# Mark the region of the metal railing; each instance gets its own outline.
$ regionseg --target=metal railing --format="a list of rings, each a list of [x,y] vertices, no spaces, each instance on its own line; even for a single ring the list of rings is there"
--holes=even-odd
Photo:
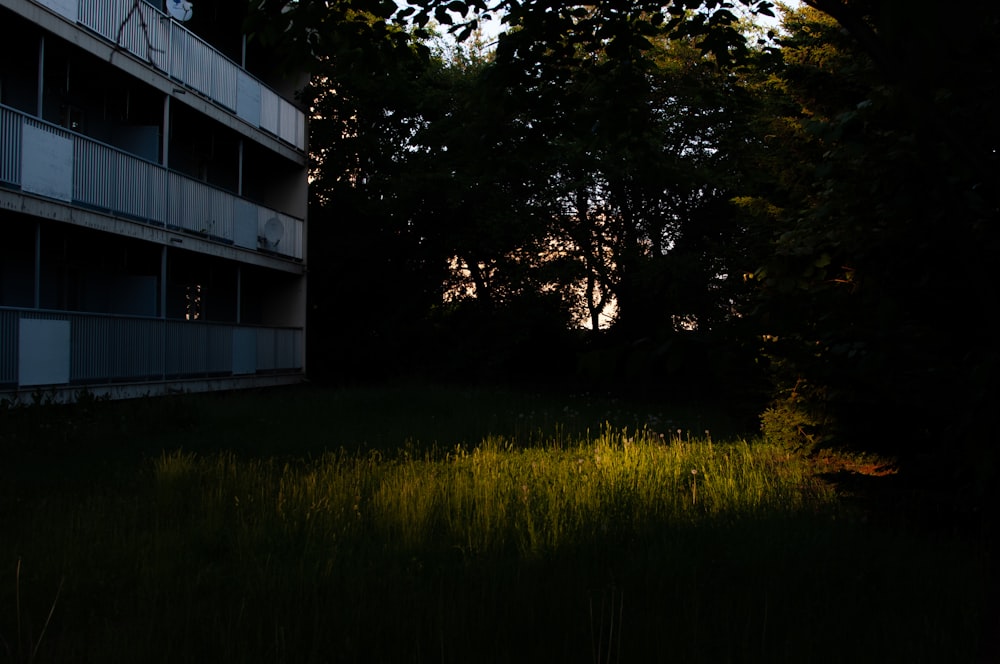
[[[264,327],[140,317],[0,307],[0,386],[20,386],[21,368],[19,364],[21,344],[31,342],[20,338],[19,329],[23,320],[70,322],[68,385],[84,385],[257,374],[279,371],[300,371],[303,367],[304,337],[302,328]]]
[[[0,183],[16,184],[20,182],[21,148],[21,129],[23,121],[21,115],[13,112],[8,112],[0,106]]]
[[[207,97],[251,124],[270,133],[300,150],[305,150],[305,132],[304,113],[182,25],[146,2],[140,0],[137,11],[134,0],[34,0],[70,18],[130,53],[148,62],[175,80]]]
[[[17,313],[0,309],[0,385],[17,383],[18,375],[18,323],[19,319]]]
[[[23,143],[26,126],[58,138],[67,145],[67,163],[61,166],[71,170],[72,190],[67,197],[71,203],[127,217],[148,224],[183,230],[247,249],[262,250],[301,260],[303,256],[303,221],[269,208],[252,203],[233,194],[177,173],[108,145],[93,140],[4,106],[0,106],[0,184],[31,190],[45,195],[44,187],[32,189],[31,183],[24,183],[24,162],[38,157]]]

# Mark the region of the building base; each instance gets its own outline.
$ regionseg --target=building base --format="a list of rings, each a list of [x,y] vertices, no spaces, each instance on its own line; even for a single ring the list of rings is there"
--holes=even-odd
[[[11,407],[58,403],[73,403],[81,399],[116,400],[146,397],[226,391],[294,385],[306,382],[304,373],[288,373],[158,381],[72,386],[42,386],[27,388],[0,388],[0,405]]]

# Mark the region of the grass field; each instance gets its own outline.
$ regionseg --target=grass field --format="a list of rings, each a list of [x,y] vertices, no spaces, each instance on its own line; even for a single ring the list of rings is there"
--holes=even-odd
[[[0,662],[974,662],[982,631],[984,558],[973,542],[877,519],[819,474],[820,464],[756,439],[742,439],[721,416],[588,396],[560,397],[502,390],[403,386],[377,389],[327,390],[315,388],[3,411],[0,486]],[[877,468],[878,459],[825,459],[838,468]]]

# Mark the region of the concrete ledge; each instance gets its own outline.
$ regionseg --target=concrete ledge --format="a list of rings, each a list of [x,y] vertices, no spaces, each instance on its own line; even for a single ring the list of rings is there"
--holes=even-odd
[[[301,384],[307,380],[303,372],[259,375],[143,382],[68,386],[64,385],[6,389],[0,386],[0,401],[7,401],[14,405],[30,405],[40,401],[44,403],[74,403],[84,394],[94,398],[116,400],[155,396],[230,391]]]

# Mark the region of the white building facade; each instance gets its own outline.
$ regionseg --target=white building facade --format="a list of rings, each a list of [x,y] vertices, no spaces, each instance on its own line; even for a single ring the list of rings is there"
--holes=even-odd
[[[307,158],[305,115],[294,103],[294,92],[305,82],[274,69],[267,54],[241,34],[246,0],[195,3],[192,15],[179,14],[172,0],[0,0],[0,399],[68,401],[85,392],[114,398],[300,383],[305,373]]]

